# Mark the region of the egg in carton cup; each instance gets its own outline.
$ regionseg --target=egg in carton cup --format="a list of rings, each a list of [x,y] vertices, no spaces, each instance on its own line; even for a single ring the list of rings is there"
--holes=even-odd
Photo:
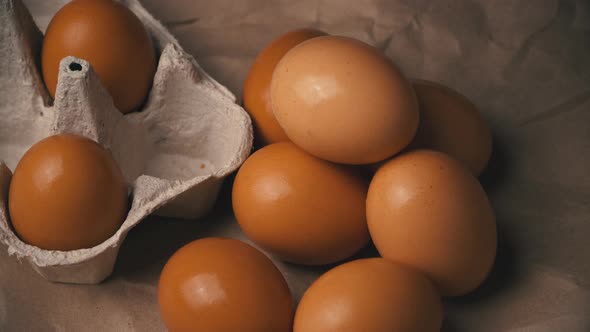
[[[252,146],[252,128],[250,118],[236,102],[234,95],[208,75],[197,63],[193,57],[184,52],[178,41],[135,0],[121,0],[142,22],[151,36],[159,57],[159,61],[151,90],[141,111],[124,115],[116,109],[111,98],[87,61],[70,56],[63,59],[60,64],[57,90],[53,105],[41,78],[38,63],[43,36],[21,0],[0,0],[0,161],[0,239],[8,248],[9,253],[28,260],[36,271],[48,280],[55,282],[90,284],[99,283],[111,274],[121,245],[130,229],[150,214],[188,219],[195,219],[205,214],[215,201],[224,178],[240,166],[249,154]],[[111,151],[123,172],[130,189],[131,207],[124,222],[115,234],[95,247],[70,251],[44,250],[21,241],[12,230],[7,209],[11,171],[30,146],[44,138],[58,133],[73,133],[91,138]]]

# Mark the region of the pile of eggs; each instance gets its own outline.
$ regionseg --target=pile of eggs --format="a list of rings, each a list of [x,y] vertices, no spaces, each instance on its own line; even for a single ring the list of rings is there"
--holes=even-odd
[[[235,239],[207,238],[188,243],[170,258],[163,270],[157,291],[162,320],[170,331],[326,331],[439,331],[443,320],[441,296],[461,296],[477,288],[488,275],[496,255],[496,227],[493,212],[486,195],[476,177],[484,170],[491,153],[491,134],[474,105],[457,92],[433,82],[407,79],[396,65],[376,49],[360,41],[308,29],[292,31],[271,43],[257,58],[244,84],[244,106],[253,119],[259,150],[252,154],[237,173],[232,190],[234,214],[242,230],[252,241],[272,255],[290,263],[313,266],[342,263],[373,241],[381,257],[348,261],[329,270],[311,285],[295,310],[292,295],[283,276],[267,256],[254,247]],[[107,149],[84,137],[64,134],[43,139],[28,150],[17,166],[9,189],[9,210],[12,226],[22,240],[43,249],[65,251],[92,247],[104,241],[119,228],[128,209],[128,191],[121,171]],[[157,65],[153,46],[142,23],[123,5],[109,0],[75,0],[60,10],[48,27],[41,54],[43,78],[50,94],[54,96],[59,61],[68,54],[88,60],[123,114],[138,109],[146,97]],[[98,50],[109,44],[110,53]]]
[[[254,122],[259,149],[250,156],[237,173],[232,189],[232,202],[237,223],[251,240],[273,256],[290,263],[313,266],[340,263],[316,280],[305,292],[295,311],[286,280],[263,253],[237,240],[212,238],[193,241],[174,254],[162,271],[158,292],[162,319],[170,331],[293,331],[297,332],[366,331],[439,331],[443,320],[441,296],[461,296],[477,288],[487,276],[495,260],[497,240],[495,218],[487,196],[477,179],[491,156],[491,134],[474,105],[458,92],[433,82],[407,79],[393,62],[373,47],[355,39],[327,35],[320,31],[305,29],[290,32],[277,39],[259,54],[248,75],[243,90],[244,105]],[[344,262],[372,241],[381,256]]]

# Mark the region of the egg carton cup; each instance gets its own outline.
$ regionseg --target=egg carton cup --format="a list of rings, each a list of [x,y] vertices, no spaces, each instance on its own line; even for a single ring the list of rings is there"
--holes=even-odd
[[[198,218],[207,212],[215,201],[224,178],[239,167],[249,154],[252,144],[252,128],[250,118],[236,102],[234,95],[210,77],[197,63],[193,57],[185,53],[175,38],[135,0],[120,1],[139,17],[152,37],[159,61],[152,88],[140,112],[121,114],[87,61],[73,57],[65,57],[60,64],[56,94],[53,105],[40,75],[39,60],[43,36],[21,0],[0,0],[0,161],[0,241],[7,246],[9,254],[28,260],[36,271],[49,281],[86,284],[99,283],[111,274],[120,247],[130,229],[150,214],[190,219]],[[131,206],[125,221],[117,232],[104,242],[92,248],[64,252],[45,250],[22,242],[12,230],[7,209],[9,187],[12,173],[19,160],[31,145],[44,138],[57,133],[73,133],[91,138],[110,150],[121,168],[129,185]]]

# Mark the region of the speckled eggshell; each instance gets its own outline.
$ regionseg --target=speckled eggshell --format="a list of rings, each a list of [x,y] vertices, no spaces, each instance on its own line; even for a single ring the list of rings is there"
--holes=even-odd
[[[428,150],[418,150],[405,153],[390,160],[378,170],[371,182],[367,198],[367,220],[371,237],[380,254],[387,259],[414,267],[433,280],[444,296],[456,296],[465,294],[473,290],[483,282],[492,267],[496,254],[496,225],[493,211],[486,194],[478,181],[465,166],[458,161],[442,153]]]
[[[351,38],[335,36],[323,36],[308,40],[296,46],[285,55],[276,67],[271,84],[271,102],[275,117],[291,141],[312,155],[333,162],[348,164],[366,164],[383,160],[402,150],[413,139],[419,120],[418,105],[411,85],[397,66],[388,58],[372,46]]]

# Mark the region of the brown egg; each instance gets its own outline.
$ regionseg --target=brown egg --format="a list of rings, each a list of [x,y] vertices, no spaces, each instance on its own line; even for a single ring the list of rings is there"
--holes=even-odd
[[[452,296],[462,295],[478,287],[486,277],[494,262],[496,251],[496,228],[494,215],[486,195],[480,184],[470,171],[459,162],[443,153],[425,150],[419,150],[405,153],[394,158],[379,169],[371,182],[367,199],[367,220],[371,236],[380,254],[385,258],[411,266],[423,272],[435,282],[443,295]]]
[[[236,218],[243,231],[256,243],[287,261],[307,265],[318,265],[332,263],[347,258],[366,245],[369,239],[365,214],[365,204],[367,185],[362,178],[343,166],[330,163],[311,156],[290,142],[282,142],[269,145],[259,150],[247,159],[238,172],[233,187],[233,207]]]
[[[62,134],[49,137],[35,144],[29,149],[18,163],[11,181],[9,192],[9,209],[12,225],[18,236],[25,242],[43,249],[65,251],[93,247],[105,241],[117,231],[126,217],[127,207],[127,187],[122,172],[108,151],[95,142],[85,137],[68,134]]]
[[[244,107],[251,117],[254,123],[257,145],[262,146],[272,143],[289,140],[273,115],[270,99],[270,84],[273,72],[277,64],[286,53],[295,46],[306,40],[326,34],[323,32],[311,29],[299,29],[287,33],[281,36],[268,45],[257,57],[249,72],[244,84],[243,93],[243,99]]]
[[[370,258],[349,262],[334,268],[323,275],[310,286],[301,299],[294,319],[294,332],[330,332],[353,331],[385,331],[421,332],[440,331],[443,316],[440,296],[431,282],[417,271],[388,261],[381,258]]]
[[[280,272],[266,256],[251,246],[238,240],[218,238],[206,238],[191,242],[180,249],[169,259],[161,274],[158,289],[158,300],[162,319],[169,331],[202,331],[287,332],[291,330],[293,311],[293,300],[286,282]]]
[[[62,7],[51,20],[46,32],[42,49],[42,66],[43,78],[51,96],[55,97],[60,61],[67,56],[75,56],[89,61],[92,67],[112,97],[115,105],[121,112],[126,113],[137,109],[148,95],[156,69],[156,61],[154,49],[150,37],[140,20],[126,7],[116,1],[108,0],[74,0]]]
[[[418,123],[418,105],[411,86],[397,66],[376,49],[360,41],[344,37],[324,36],[311,39],[298,45],[286,54],[276,67],[271,84],[271,100],[274,114],[288,137],[296,144],[314,156],[334,162],[350,164],[365,164],[379,161],[391,156],[403,149],[413,139]]]
[[[492,150],[492,137],[489,129],[474,104],[465,97],[453,90],[437,83],[416,79],[413,83],[420,107],[420,124],[414,140],[410,145],[414,149],[419,148],[430,149],[443,152],[462,162],[477,176],[482,172],[490,158]]]

